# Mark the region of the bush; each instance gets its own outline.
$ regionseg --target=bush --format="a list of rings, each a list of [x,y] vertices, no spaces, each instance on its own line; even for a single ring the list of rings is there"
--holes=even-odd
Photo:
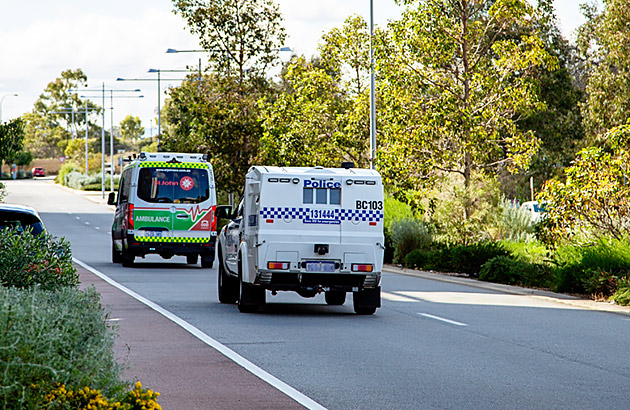
[[[497,240],[508,240],[518,242],[530,242],[534,237],[534,224],[532,223],[530,214],[526,211],[522,210],[517,206],[506,200],[501,200],[500,207],[501,212],[497,222],[497,231],[494,236]]]
[[[427,247],[416,249],[411,252],[404,257],[404,266],[415,269],[432,270],[443,270],[441,269],[451,270],[446,268],[447,264],[443,263],[445,256],[449,250],[446,248],[439,249],[433,246]]]
[[[75,286],[78,282],[78,274],[73,266],[70,245],[64,238],[58,239],[45,232],[36,236],[25,233],[19,234],[12,230],[6,229],[0,231],[0,285],[9,287],[28,288],[37,285],[46,290],[53,290],[68,286]]]
[[[63,288],[53,292],[36,287],[31,289],[0,288],[0,322],[3,328],[0,344],[0,401],[6,409],[42,409],[47,394],[59,384],[76,387],[89,386],[111,396],[121,397],[126,385],[119,381],[120,369],[113,358],[113,331],[107,326],[107,317],[100,307],[100,297],[93,288],[82,291],[75,288]]]
[[[390,195],[386,195],[384,199],[384,228],[385,252],[384,259],[385,263],[391,263],[394,258],[394,247],[392,233],[392,225],[397,221],[404,219],[413,219],[414,216],[411,207],[407,204],[399,201]]]
[[[470,276],[474,276],[478,275],[483,265],[492,258],[499,256],[507,256],[508,253],[499,242],[481,242],[468,245],[460,245],[452,247],[449,252],[450,258],[450,263],[454,271],[467,274]]]
[[[555,261],[557,265],[556,274],[555,290],[561,292],[600,294],[604,296],[611,296],[616,290],[618,278],[630,276],[630,241],[626,238],[619,240],[609,240],[602,237],[597,243],[585,245],[570,245],[557,248],[555,255]]]
[[[550,269],[546,265],[530,263],[516,259],[509,256],[498,256],[491,259],[482,266],[479,275],[480,280],[511,285],[519,285],[533,287],[541,287],[548,288],[552,281],[552,274]]]
[[[391,234],[394,250],[394,262],[398,263],[403,262],[404,257],[409,253],[423,244],[430,242],[431,238],[425,225],[414,218],[405,218],[405,219],[394,221],[391,227]]]
[[[66,175],[70,174],[72,172],[79,172],[79,167],[75,164],[70,162],[63,165],[62,165],[56,178],[55,177],[55,182],[62,185],[67,185],[66,180]]]
[[[611,298],[615,303],[619,305],[626,306],[630,305],[630,278],[626,277],[619,280],[618,283],[618,287],[616,291]]]

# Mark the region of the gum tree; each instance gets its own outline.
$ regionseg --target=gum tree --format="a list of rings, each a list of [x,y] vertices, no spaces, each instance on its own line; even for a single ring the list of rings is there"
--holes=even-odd
[[[379,48],[380,106],[386,107],[379,116],[380,141],[378,162],[387,182],[397,187],[418,187],[425,181],[447,174],[460,175],[465,191],[470,185],[475,171],[489,172],[503,166],[513,170],[527,167],[540,141],[531,131],[519,129],[515,121],[544,107],[537,95],[537,82],[529,73],[535,69],[554,69],[557,63],[545,50],[543,43],[533,30],[522,30],[529,33],[513,38],[514,27],[527,27],[533,24],[536,11],[526,0],[427,0],[423,1],[401,0],[399,4],[407,6],[400,20],[390,23],[387,35]],[[464,218],[470,219],[475,198],[465,203]]]

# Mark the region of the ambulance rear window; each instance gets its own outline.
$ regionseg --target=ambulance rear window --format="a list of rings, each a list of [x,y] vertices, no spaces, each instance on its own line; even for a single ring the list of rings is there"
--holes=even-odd
[[[186,203],[195,204],[208,200],[209,196],[209,180],[208,171],[204,169],[170,168],[140,168],[138,184],[138,194],[139,198],[145,201],[155,203]]]

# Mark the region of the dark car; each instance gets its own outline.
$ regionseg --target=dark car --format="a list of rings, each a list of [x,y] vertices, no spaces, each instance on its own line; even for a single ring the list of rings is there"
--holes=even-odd
[[[35,177],[41,177],[45,176],[45,172],[44,168],[40,167],[34,167],[32,170],[32,176]]]
[[[36,210],[28,206],[0,203],[0,230],[9,229],[17,230],[19,232],[29,231],[32,235],[37,235],[45,231],[45,227],[39,215]]]

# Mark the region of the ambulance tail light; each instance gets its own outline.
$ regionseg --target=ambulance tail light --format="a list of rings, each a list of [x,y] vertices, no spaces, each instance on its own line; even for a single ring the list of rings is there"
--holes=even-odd
[[[211,221],[212,219],[211,226],[211,231],[216,231],[217,224],[216,205],[212,207],[211,212]]]
[[[351,270],[355,272],[372,272],[373,270],[373,265],[371,264],[352,264],[351,266]]]
[[[133,216],[134,212],[134,205],[130,203],[128,204],[127,205],[127,214],[128,218],[127,223],[127,229],[134,229],[134,220]]]
[[[289,262],[268,262],[267,264],[267,268],[270,270],[288,270],[290,265]]]

